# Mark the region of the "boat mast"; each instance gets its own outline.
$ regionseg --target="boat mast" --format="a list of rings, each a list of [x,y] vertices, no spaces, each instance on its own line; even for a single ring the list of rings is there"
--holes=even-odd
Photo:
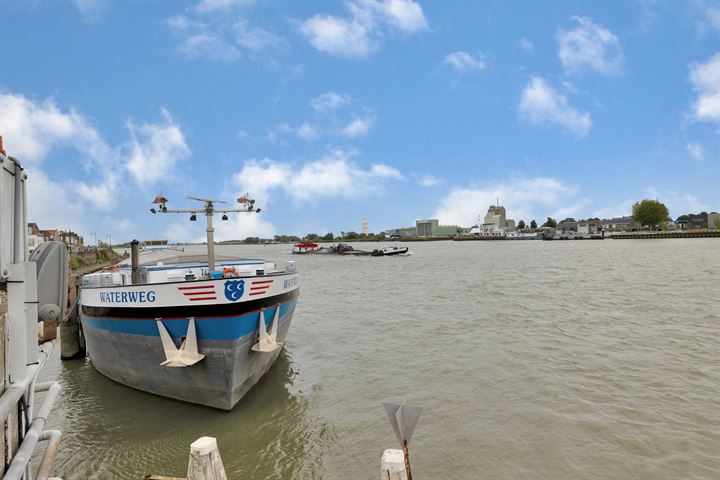
[[[196,215],[204,213],[206,217],[207,223],[206,231],[207,241],[208,273],[215,270],[214,237],[213,217],[215,213],[222,213],[222,220],[228,220],[227,213],[260,213],[261,209],[254,207],[255,201],[256,200],[249,198],[248,194],[242,196],[237,199],[238,203],[245,206],[243,208],[235,209],[216,209],[214,203],[228,203],[224,201],[212,200],[189,196],[186,197],[191,200],[202,202],[205,204],[204,208],[195,210],[191,209],[169,209],[165,206],[168,200],[161,192],[152,203],[160,205],[158,209],[152,208],[150,210],[152,214],[161,213],[191,213],[190,220],[196,222]]]

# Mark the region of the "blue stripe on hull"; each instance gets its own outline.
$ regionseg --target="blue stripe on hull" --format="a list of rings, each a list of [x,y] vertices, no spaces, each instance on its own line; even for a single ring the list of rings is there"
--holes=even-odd
[[[198,340],[235,340],[256,331],[258,326],[260,311],[255,311],[236,316],[220,317],[195,317],[195,323]],[[82,322],[92,327],[113,332],[155,337],[160,336],[155,319],[100,317],[82,315]],[[162,321],[171,336],[177,338],[186,335],[188,328],[188,319],[167,319]],[[269,327],[275,314],[277,307],[270,307],[265,309],[265,323]],[[290,309],[295,307],[296,299],[280,305],[280,313],[283,317]]]

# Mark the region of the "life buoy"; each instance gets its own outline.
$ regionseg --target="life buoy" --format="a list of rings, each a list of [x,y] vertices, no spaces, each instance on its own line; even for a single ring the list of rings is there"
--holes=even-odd
[[[226,277],[233,277],[237,276],[235,269],[232,267],[225,267],[223,270],[223,276]]]

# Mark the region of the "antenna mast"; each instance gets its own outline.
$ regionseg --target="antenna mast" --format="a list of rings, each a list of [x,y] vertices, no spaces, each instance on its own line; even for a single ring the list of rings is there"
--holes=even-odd
[[[235,209],[216,209],[214,203],[228,203],[224,201],[205,199],[191,196],[187,196],[187,199],[205,203],[204,208],[195,210],[191,209],[169,209],[165,206],[168,200],[162,193],[155,198],[153,203],[159,205],[158,209],[152,208],[150,210],[152,214],[161,213],[191,213],[190,220],[195,222],[196,218],[196,214],[205,214],[207,221],[207,226],[206,230],[207,240],[208,272],[213,272],[215,268],[214,241],[214,229],[212,219],[215,213],[222,213],[222,220],[228,220],[227,213],[260,213],[261,209],[254,206],[255,200],[250,198],[248,194],[243,195],[237,199],[238,203],[245,206],[243,208]]]

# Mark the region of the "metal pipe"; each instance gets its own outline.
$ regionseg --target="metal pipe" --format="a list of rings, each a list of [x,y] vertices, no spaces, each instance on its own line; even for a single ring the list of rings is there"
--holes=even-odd
[[[131,243],[131,282],[134,286],[140,283],[140,271],[139,248],[139,244],[138,240],[134,239]]]
[[[7,369],[9,373],[9,382],[13,383],[25,380],[27,375],[26,371],[27,361],[26,351],[27,347],[26,337],[25,298],[25,282],[26,272],[24,263],[12,263],[7,266],[9,275],[7,282],[8,306],[8,336],[10,340],[6,342],[7,348]]]
[[[30,462],[33,452],[43,430],[52,407],[60,391],[60,385],[56,382],[52,382],[47,395],[37,414],[33,420],[6,473],[4,479],[7,480],[21,480],[25,473],[25,467]]]
[[[212,203],[208,202],[207,211],[206,209],[207,227],[206,231],[207,233],[207,241],[208,263],[208,271],[210,275],[215,269],[214,242],[214,230],[212,222],[213,212],[213,208]]]
[[[9,157],[14,164],[14,204],[13,213],[14,217],[13,254],[13,263],[21,263],[27,260],[27,245],[25,237],[25,232],[27,228],[25,220],[25,209],[23,203],[24,198],[23,191],[23,187],[22,168],[19,162],[15,158]]]
[[[16,410],[19,402],[23,395],[25,394],[26,388],[29,382],[27,380],[22,382],[17,382],[7,387],[4,392],[0,396],[0,423],[4,422],[11,413]]]
[[[38,359],[38,351],[37,347],[38,341],[38,296],[37,273],[36,263],[28,261],[23,263],[25,270],[25,296],[24,300],[25,306],[26,349],[26,365],[37,363]]]
[[[49,357],[54,346],[51,342],[47,342],[40,347],[40,353],[46,356],[37,364],[29,367],[30,373],[29,377],[22,381],[10,384],[0,396],[0,424],[17,408],[17,404],[24,395],[29,392],[28,386],[34,381],[38,373]],[[49,389],[52,382],[44,382],[36,385],[34,391],[45,391]]]
[[[50,386],[41,390],[37,387],[53,382],[45,382],[36,386],[35,382],[40,371],[44,366],[48,359],[51,355],[54,348],[54,342],[46,342],[40,346],[39,353],[39,360],[37,364],[31,365],[27,368],[31,371],[29,372],[30,384],[26,394],[29,413],[30,418],[32,418],[33,412],[35,392],[46,391]]]
[[[40,435],[39,441],[49,440],[45,453],[37,470],[35,480],[48,480],[56,459],[62,434],[59,430],[45,430]]]

